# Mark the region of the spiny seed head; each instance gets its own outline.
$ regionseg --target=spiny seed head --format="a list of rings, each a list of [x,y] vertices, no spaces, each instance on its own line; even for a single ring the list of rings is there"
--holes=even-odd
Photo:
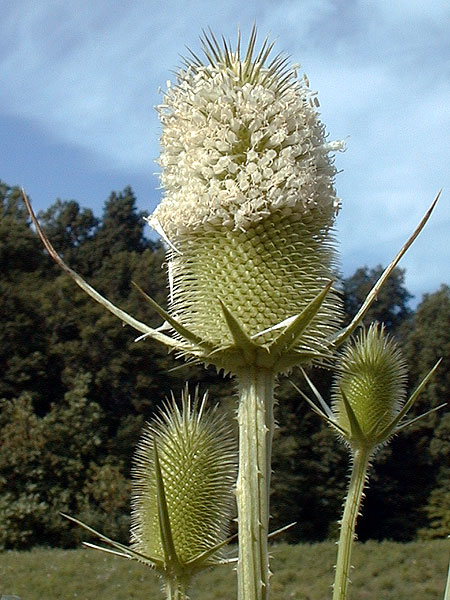
[[[165,555],[161,531],[155,466],[154,443],[157,448],[164,486],[170,524],[176,553],[179,562],[183,564],[224,540],[233,508],[233,490],[236,474],[236,454],[234,438],[222,415],[213,410],[205,411],[206,396],[200,404],[197,391],[193,403],[186,389],[182,395],[182,408],[178,408],[173,397],[152,423],[146,425],[141,439],[137,447],[132,474],[132,517],[131,540],[132,548],[140,553],[164,561]],[[220,552],[213,554],[206,562],[208,566],[220,562]]]
[[[341,358],[339,366],[340,374],[335,385],[333,408],[338,426],[348,433],[347,439],[353,446],[366,443],[377,445],[387,440],[379,438],[380,433],[386,430],[388,438],[393,432],[388,428],[400,411],[404,403],[407,371],[405,362],[397,346],[385,333],[384,328],[374,324],[366,331],[362,331],[354,342],[348,345]],[[348,402],[357,421],[363,440],[358,439],[358,434],[353,427],[344,401],[344,397]]]
[[[220,299],[239,320],[248,335],[253,336],[301,312],[335,275],[336,257],[332,229],[339,205],[333,185],[336,172],[330,153],[344,146],[339,142],[327,142],[323,125],[318,118],[315,96],[308,87],[306,79],[298,80],[295,66],[290,67],[284,57],[267,58],[273,45],[265,41],[259,53],[255,55],[256,33],[253,29],[245,56],[241,56],[239,40],[235,52],[225,43],[222,48],[212,35],[203,39],[206,61],[194,56],[178,74],[177,83],[168,89],[158,110],[162,122],[161,155],[163,200],[148,220],[168,241],[171,291],[170,306],[173,315],[214,347],[225,347],[231,340],[220,306]],[[319,352],[324,338],[335,331],[340,318],[340,300],[331,291],[309,330],[302,347]],[[273,332],[258,339],[265,345],[274,338]]]

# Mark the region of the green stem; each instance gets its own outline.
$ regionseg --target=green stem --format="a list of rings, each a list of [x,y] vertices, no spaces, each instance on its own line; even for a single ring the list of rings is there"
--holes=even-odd
[[[358,516],[363,494],[372,448],[359,448],[354,451],[352,470],[348,494],[346,499],[340,532],[340,537],[338,545],[338,552],[333,596],[333,600],[346,600],[351,566],[352,549],[355,536],[356,521]]]
[[[189,600],[187,593],[187,586],[184,581],[177,578],[167,578],[165,587],[166,595],[167,600]]]
[[[262,368],[251,367],[238,374],[239,386],[239,407],[238,412],[239,434],[239,473],[236,494],[237,498],[239,529],[238,600],[267,600],[269,596],[269,557],[267,540],[269,519],[269,500],[271,465],[271,448],[274,425],[273,410],[274,375],[272,371]]]
[[[444,594],[444,600],[450,600],[450,565],[449,563],[449,568],[447,578],[446,588]]]

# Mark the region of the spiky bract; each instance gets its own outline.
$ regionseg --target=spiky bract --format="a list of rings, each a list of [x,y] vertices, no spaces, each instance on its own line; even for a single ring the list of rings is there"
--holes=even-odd
[[[169,521],[178,562],[183,565],[224,540],[233,508],[233,490],[236,474],[236,452],[234,438],[220,413],[214,410],[205,411],[205,396],[200,404],[197,392],[193,403],[186,389],[182,396],[182,408],[178,408],[173,398],[151,424],[147,424],[136,451],[132,476],[132,515],[131,544],[133,549],[143,554],[165,562],[167,552],[162,537],[160,515],[158,508],[158,490],[154,448],[156,444],[165,492]],[[217,552],[197,566],[201,568],[220,562],[221,553]]]
[[[387,440],[378,438],[381,432],[386,431],[386,438],[394,432],[389,426],[399,414],[404,404],[407,372],[405,362],[396,344],[385,334],[384,327],[373,324],[367,330],[363,330],[354,342],[348,345],[343,354],[338,368],[340,373],[335,386],[333,408],[336,418],[336,423],[343,431],[348,432],[348,439],[352,445],[375,445]],[[357,422],[357,427],[352,421],[352,415],[349,415],[349,406]],[[362,435],[363,439],[357,439]]]
[[[222,48],[212,35],[204,37],[205,64],[195,54],[178,75],[177,84],[169,88],[159,109],[162,125],[161,180],[165,193],[161,203],[149,218],[149,223],[164,236],[169,246],[171,314],[213,348],[223,350],[232,340],[220,305],[221,301],[239,322],[246,334],[252,337],[301,312],[335,275],[336,257],[332,228],[339,204],[333,185],[336,171],[329,153],[342,147],[340,142],[328,143],[315,107],[315,99],[305,80],[298,81],[295,69],[280,55],[269,61],[268,56],[273,45],[265,41],[260,52],[254,57],[256,34],[253,30],[247,52],[241,57],[240,46],[233,52],[226,42]],[[325,338],[335,331],[340,317],[340,302],[335,292],[330,292],[296,349],[322,352]],[[236,371],[236,364],[222,352],[209,361],[227,370]],[[270,343],[276,335],[273,331],[256,339],[260,345]]]
[[[219,300],[223,302],[242,325],[248,335],[258,344],[269,344],[278,334],[280,330],[272,330],[262,335],[258,334],[299,313],[319,294],[330,280],[334,267],[334,248],[324,223],[322,231],[318,225],[319,215],[315,215],[315,223],[307,223],[279,211],[260,221],[246,232],[224,228],[213,231],[197,232],[194,236],[184,235],[177,239],[181,254],[171,251],[171,272],[174,283],[171,306],[172,313],[186,326],[215,347],[222,348],[232,344],[233,340],[224,318]],[[335,331],[341,315],[336,294],[332,291],[324,301],[318,313],[299,343],[299,348],[323,352],[325,339]]]

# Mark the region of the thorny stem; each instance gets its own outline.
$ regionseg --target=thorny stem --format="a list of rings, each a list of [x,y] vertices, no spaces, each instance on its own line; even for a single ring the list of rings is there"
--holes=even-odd
[[[189,600],[189,596],[187,594],[187,587],[183,581],[181,581],[177,578],[167,578],[165,587],[166,595],[167,600]]]
[[[367,472],[371,455],[373,449],[369,447],[362,447],[354,450],[352,470],[348,494],[346,499],[343,516],[341,524],[335,579],[333,593],[333,600],[347,600],[347,595],[348,585],[350,581],[350,576],[352,549],[355,536],[356,521],[358,516],[363,494]]]
[[[238,600],[267,600],[269,596],[269,557],[267,540],[269,519],[269,493],[271,468],[270,463],[272,439],[274,426],[273,409],[274,375],[272,371],[264,368],[251,367],[238,374],[239,386],[239,407],[238,412],[239,434],[239,473],[236,494],[237,498],[239,529]]]

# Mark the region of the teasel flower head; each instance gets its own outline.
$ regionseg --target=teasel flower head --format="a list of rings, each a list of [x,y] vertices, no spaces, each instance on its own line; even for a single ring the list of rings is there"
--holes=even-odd
[[[333,396],[333,411],[336,416],[336,423],[345,433],[346,439],[353,445],[369,444],[375,446],[386,441],[392,432],[389,427],[399,414],[404,404],[406,392],[407,369],[405,361],[397,345],[384,331],[384,327],[373,324],[366,330],[362,330],[355,341],[347,346],[339,360],[338,373]]]
[[[169,86],[158,110],[162,125],[160,165],[163,199],[147,222],[166,239],[168,250],[171,316],[201,340],[204,350],[187,349],[186,354],[196,355],[226,370],[235,371],[244,365],[261,363],[281,370],[325,352],[325,339],[336,331],[341,315],[341,303],[333,289],[323,296],[300,334],[289,332],[290,343],[270,349],[282,330],[313,302],[333,278],[337,266],[333,227],[340,203],[333,185],[336,171],[330,154],[344,147],[342,142],[328,142],[317,112],[318,102],[306,79],[298,79],[296,70],[281,54],[269,59],[273,44],[265,40],[259,52],[255,52],[256,32],[253,28],[247,50],[241,55],[240,38],[234,51],[225,40],[222,47],[210,33],[202,39],[205,61],[192,54],[177,75],[176,85]],[[253,342],[243,344],[244,337]]]
[[[197,391],[192,402],[186,388],[182,395],[182,405],[180,409],[173,398],[151,423],[147,424],[136,450],[132,475],[132,511],[131,548],[141,555],[150,557],[165,580],[184,579],[186,584],[200,570],[223,561],[222,547],[227,543],[227,531],[234,507],[234,490],[237,468],[237,456],[234,437],[222,414],[214,410],[205,410],[206,395],[201,402]]]
[[[374,323],[366,330],[361,330],[358,336],[349,342],[339,358],[337,366],[337,376],[335,381],[331,409],[326,403],[304,371],[304,375],[316,398],[315,402],[297,388],[300,393],[318,414],[325,419],[328,423],[350,447],[353,452],[361,449],[371,452],[385,444],[396,434],[414,422],[439,409],[444,405],[438,406],[417,417],[407,420],[406,416],[421,392],[439,365],[439,360],[406,401],[406,390],[407,370],[405,361],[396,343],[385,333],[384,326]]]

